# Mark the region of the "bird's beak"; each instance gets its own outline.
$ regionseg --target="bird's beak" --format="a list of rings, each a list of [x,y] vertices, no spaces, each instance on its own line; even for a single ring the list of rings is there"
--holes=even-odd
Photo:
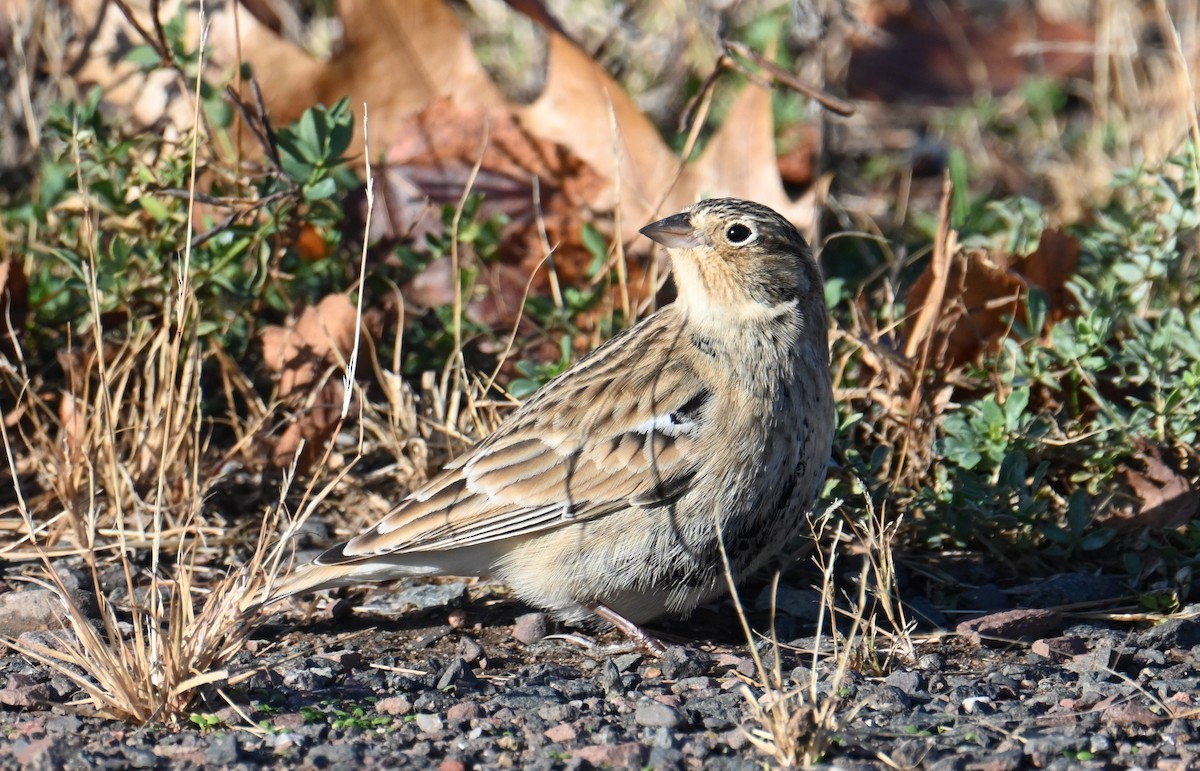
[[[689,214],[685,212],[676,214],[643,227],[640,232],[648,238],[669,248],[694,248],[700,246],[701,242],[691,224]]]

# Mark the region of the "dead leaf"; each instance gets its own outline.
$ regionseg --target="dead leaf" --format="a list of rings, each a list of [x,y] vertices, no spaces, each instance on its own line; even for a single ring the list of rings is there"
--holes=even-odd
[[[1165,462],[1160,448],[1140,441],[1136,458],[1145,469],[1138,471],[1126,464],[1121,470],[1138,501],[1137,509],[1126,511],[1116,510],[1107,523],[1121,531],[1137,529],[1162,530],[1182,527],[1195,519],[1200,510],[1200,491],[1196,490],[1188,479]]]
[[[332,104],[346,95],[361,124],[361,105],[369,104],[372,133],[377,137],[391,137],[398,124],[438,96],[453,96],[459,103],[484,107],[502,104],[502,96],[474,55],[469,38],[448,4],[426,0],[342,0],[337,6],[346,37],[329,61],[321,61],[285,39],[237,1],[208,8],[208,68],[214,81],[222,80],[242,56],[251,66],[276,126],[298,119],[305,109],[317,104]],[[145,42],[113,4],[100,0],[83,0],[72,5],[81,29],[97,29],[86,50],[77,47],[70,54],[83,60],[77,77],[81,83],[100,85],[108,102],[129,107],[136,122],[147,126],[165,121],[177,129],[191,126],[193,109],[185,94],[191,91],[175,73],[161,69],[146,73],[126,59],[129,52]],[[154,30],[150,0],[132,0],[127,4],[142,30]],[[184,39],[193,46],[199,42],[198,15],[189,11],[185,17],[188,29]],[[175,16],[179,0],[161,3],[159,18],[165,21]],[[362,131],[356,131],[349,153],[362,151]]]
[[[821,185],[814,185],[800,200],[792,200],[784,188],[775,152],[774,127],[770,90],[750,82],[743,89],[697,161],[688,167],[678,185],[671,191],[664,211],[677,211],[703,197],[739,197],[757,201],[776,210],[803,232],[809,231],[815,223]]]
[[[932,0],[912,0],[902,3],[889,3],[881,16],[873,20],[880,34],[861,39],[850,57],[845,90],[853,97],[889,102],[910,100],[947,105],[971,101],[978,93],[1006,94],[1033,74],[1059,80],[1091,76],[1093,30],[1081,23],[1051,20],[1029,10],[1014,8],[1006,13],[986,15]]]
[[[1024,318],[1027,294],[1032,287],[1043,291],[1049,302],[1048,326],[1069,314],[1073,302],[1065,282],[1075,273],[1080,247],[1073,237],[1054,230],[1043,232],[1036,251],[1020,259],[981,250],[957,253],[951,258],[945,278],[945,297],[939,297],[932,290],[942,282],[932,265],[914,281],[907,298],[906,340],[914,337],[916,320],[924,316],[927,303],[936,302],[939,307],[934,330],[922,333],[937,335],[943,345],[935,345],[933,350],[945,349],[938,358],[941,365],[950,368],[973,360],[1008,334],[1012,319]]]
[[[520,123],[530,134],[551,142],[561,142],[609,183],[604,194],[591,203],[598,210],[612,210],[620,201],[626,231],[632,233],[653,219],[681,163],[649,119],[629,96],[595,60],[562,34],[550,31],[548,74],[543,91],[533,103],[519,110]]]
[[[287,327],[270,325],[260,332],[264,363],[279,376],[279,393],[296,415],[274,447],[273,461],[279,468],[290,465],[302,438],[308,443],[299,465],[305,469],[319,456],[339,421],[343,395],[341,368],[349,358],[353,344],[357,317],[356,308],[344,293],[324,297],[317,305],[305,308],[298,319]]]
[[[532,105],[520,111],[520,122],[530,133],[548,141],[559,142],[590,165],[610,184],[603,194],[590,201],[594,210],[608,210],[621,203],[622,240],[633,241],[638,229],[661,214],[679,211],[702,197],[740,197],[755,200],[779,211],[803,232],[815,224],[819,185],[800,200],[794,202],[784,189],[776,156],[770,91],[752,83],[745,86],[698,160],[685,168],[652,123],[598,63],[562,35],[551,34],[548,78],[544,91]]]

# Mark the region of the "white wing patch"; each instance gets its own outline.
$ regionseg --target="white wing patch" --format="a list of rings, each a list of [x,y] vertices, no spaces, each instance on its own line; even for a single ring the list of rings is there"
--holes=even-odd
[[[672,438],[691,435],[697,432],[699,424],[693,417],[681,415],[677,412],[657,415],[630,429],[631,432],[647,435],[653,432]]]

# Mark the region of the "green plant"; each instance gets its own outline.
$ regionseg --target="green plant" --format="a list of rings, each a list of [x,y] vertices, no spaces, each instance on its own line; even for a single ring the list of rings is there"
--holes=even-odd
[[[223,725],[223,720],[216,715],[211,713],[191,713],[188,720],[195,725],[203,732],[207,732]]]

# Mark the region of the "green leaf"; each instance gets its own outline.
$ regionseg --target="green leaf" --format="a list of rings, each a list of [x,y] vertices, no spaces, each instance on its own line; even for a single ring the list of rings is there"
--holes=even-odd
[[[151,195],[143,194],[137,198],[137,204],[155,220],[161,223],[167,221],[170,217],[170,211],[164,203]]]
[[[582,244],[592,257],[586,272],[589,278],[595,278],[604,266],[607,260],[607,245],[603,237],[597,229],[590,222],[583,225],[581,236]]]
[[[147,71],[155,69],[161,66],[162,60],[155,48],[147,44],[133,46],[125,55],[125,60],[143,70]]]
[[[312,184],[303,186],[303,195],[305,199],[311,201],[324,200],[333,197],[337,191],[337,182],[331,177],[325,177]]]

